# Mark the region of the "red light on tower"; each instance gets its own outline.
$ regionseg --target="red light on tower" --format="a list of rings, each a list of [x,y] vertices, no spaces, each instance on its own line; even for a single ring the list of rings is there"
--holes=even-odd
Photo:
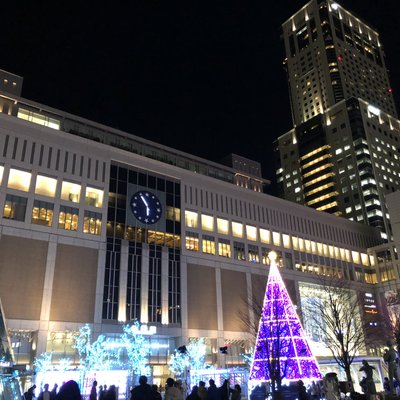
[[[391,93],[393,93],[393,88],[389,87],[391,88],[388,88],[388,92]]]
[[[339,62],[343,62],[343,58],[340,54],[337,58],[337,59]]]

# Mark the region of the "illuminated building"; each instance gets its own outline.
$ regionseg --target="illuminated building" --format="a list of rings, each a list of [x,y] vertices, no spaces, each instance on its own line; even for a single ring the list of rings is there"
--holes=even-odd
[[[379,33],[335,2],[328,0],[312,0],[286,21],[282,26],[286,57],[284,64],[287,71],[294,128],[278,138],[275,144],[278,186],[281,197],[304,205],[376,227],[381,231],[382,238],[390,240],[392,233],[384,195],[400,189],[400,125],[395,107]]]
[[[244,330],[239,314],[244,313],[254,321],[255,317],[243,299],[254,297],[263,299],[269,268],[268,253],[274,249],[287,290],[295,305],[300,306],[300,296],[318,276],[335,274],[351,281],[354,288],[378,304],[374,283],[378,282],[375,258],[368,248],[380,244],[381,238],[376,229],[262,193],[259,188],[264,183],[253,163],[234,156],[230,162],[233,167],[212,162],[5,92],[0,92],[0,205],[0,292],[16,362],[19,366],[32,364],[32,356],[52,352],[54,363],[67,355],[75,356],[73,336],[83,324],[89,323],[93,332],[112,338],[122,334],[122,324],[137,319],[144,325],[143,332],[151,337],[152,349],[151,360],[153,379],[162,384],[170,373],[167,364],[170,353],[194,338],[204,338],[207,349],[207,362],[222,367],[245,365],[242,353],[249,353],[249,333]],[[260,183],[252,186],[253,178]],[[225,354],[218,350],[227,347]]]

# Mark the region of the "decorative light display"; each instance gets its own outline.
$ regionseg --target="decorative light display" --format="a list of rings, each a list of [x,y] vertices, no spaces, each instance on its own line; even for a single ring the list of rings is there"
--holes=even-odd
[[[305,334],[277,267],[272,252],[269,255],[271,264],[260,321],[253,361],[251,367],[249,379],[258,382],[271,381],[271,374],[279,374],[283,381],[290,381],[302,379],[321,379],[322,375],[315,358],[312,353]]]
[[[201,370],[205,369],[209,367],[205,362],[206,350],[206,346],[203,338],[195,341],[191,341],[188,345],[181,347],[185,347],[185,351],[174,350],[176,351],[171,357],[169,364],[170,370],[176,375],[180,376],[184,373],[185,369],[189,367],[194,370]]]
[[[149,375],[151,371],[149,365],[149,357],[151,350],[149,344],[149,340],[144,337],[143,335],[138,333],[142,331],[139,322],[136,321],[133,325],[124,325],[123,328],[124,333],[121,337],[121,340],[125,347],[127,352],[128,358],[129,369],[136,374],[141,375]]]
[[[34,359],[34,367],[37,373],[41,373],[40,372],[44,373],[48,372],[53,371],[52,357],[52,353],[43,353]]]

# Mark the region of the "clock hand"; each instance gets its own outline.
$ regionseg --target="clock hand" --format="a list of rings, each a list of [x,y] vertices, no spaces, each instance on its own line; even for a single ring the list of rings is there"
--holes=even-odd
[[[142,200],[146,207],[146,216],[148,216],[150,211],[150,207],[149,209],[148,204],[147,202],[141,193],[140,196]]]

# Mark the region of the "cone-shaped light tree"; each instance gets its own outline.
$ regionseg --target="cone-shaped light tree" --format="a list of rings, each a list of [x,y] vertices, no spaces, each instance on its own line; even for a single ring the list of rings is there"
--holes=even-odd
[[[273,399],[280,399],[282,380],[295,381],[302,379],[313,379],[317,380],[322,378],[317,362],[312,353],[305,334],[275,262],[277,253],[271,252],[269,256],[271,264],[260,320],[257,338],[249,378],[253,383],[270,381]]]

